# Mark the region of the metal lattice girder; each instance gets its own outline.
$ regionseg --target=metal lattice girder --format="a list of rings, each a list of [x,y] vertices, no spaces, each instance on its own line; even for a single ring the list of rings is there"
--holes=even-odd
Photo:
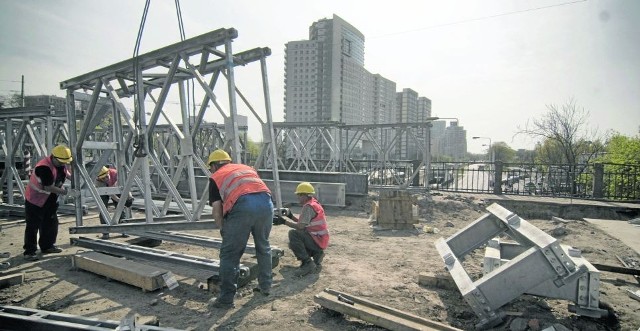
[[[94,318],[53,312],[23,307],[11,306],[0,306],[0,324],[3,330],[36,330],[59,331],[71,331],[75,330],[96,331],[117,330],[120,326],[120,322],[112,320],[102,320]],[[180,329],[171,328],[148,325],[136,325],[135,329],[141,331],[180,331]]]
[[[500,322],[504,315],[499,308],[524,294],[530,294],[568,300],[576,303],[575,307],[570,307],[575,313],[592,317],[603,317],[607,311],[599,308],[599,272],[587,261],[569,247],[564,247],[554,238],[508,210],[495,203],[486,208],[489,212],[445,240],[441,238],[436,241],[435,246],[464,298],[481,320],[479,326],[484,327],[494,325]],[[467,254],[486,244],[485,275],[475,281],[467,274],[461,262]],[[504,246],[511,251],[505,253],[503,260],[499,242],[493,238],[501,234],[505,234],[517,242],[518,246],[510,245]]]
[[[209,137],[220,138],[222,142],[216,141],[217,147],[226,148],[236,162],[242,162],[242,134],[246,143],[246,132],[238,123],[236,99],[238,95],[263,126],[270,127],[265,132],[264,141],[274,141],[266,74],[266,57],[272,53],[269,48],[257,48],[234,54],[230,45],[239,33],[233,28],[212,31],[59,83],[61,89],[67,89],[67,109],[73,108],[77,90],[92,91],[84,100],[89,100],[85,121],[77,123],[74,112],[67,112],[70,132],[79,133],[70,136],[69,141],[75,159],[85,161],[85,151],[97,151],[101,156],[92,172],[88,171],[82,161],[74,163],[73,188],[83,188],[96,202],[100,213],[107,221],[108,225],[116,225],[123,211],[125,199],[121,199],[112,215],[99,197],[95,184],[95,169],[107,163],[115,165],[118,171],[120,194],[126,196],[135,188],[143,197],[146,221],[150,223],[168,213],[170,204],[176,205],[186,221],[198,221],[206,204],[206,190],[199,197],[195,182],[196,169],[209,176],[209,167],[205,164],[202,134],[208,128],[203,119],[209,105],[221,118],[216,123],[224,123],[224,133]],[[234,74],[235,68],[259,61],[262,75],[266,120],[262,119],[237,87]],[[98,126],[105,109],[97,106],[104,93],[112,104],[113,127],[111,132],[95,133],[101,130]],[[226,79],[226,91],[229,104],[227,109],[220,104],[215,93],[219,77]],[[189,109],[191,93],[188,89],[189,80],[203,97],[198,111]],[[177,104],[181,115],[178,120],[168,114],[167,104],[169,96],[178,96]],[[180,182],[187,182],[189,205],[176,187]],[[166,198],[163,205],[159,207],[152,201],[152,193],[163,193]],[[125,102],[133,98],[134,112],[126,109]],[[157,188],[151,181],[152,173],[161,179]],[[88,140],[96,140],[99,135],[104,144],[88,143]],[[78,212],[75,221],[82,227],[82,220]],[[280,201],[278,188],[273,194],[276,201]],[[149,113],[145,111],[145,104],[153,104]],[[163,128],[160,119],[168,123]],[[274,172],[277,178],[277,167]]]
[[[29,174],[24,170],[33,164],[48,155],[53,145],[54,138],[58,138],[56,133],[67,130],[64,122],[65,118],[57,116],[53,110],[48,107],[40,106],[33,107],[23,107],[0,109],[0,117],[4,125],[0,125],[0,143],[4,157],[2,161],[5,165],[5,170],[0,178],[0,187],[6,187],[7,203],[11,204],[15,203],[13,193],[16,186],[21,196],[25,196],[25,187],[22,182],[22,177],[26,178]],[[22,164],[22,172],[15,167],[18,162],[23,163],[27,162],[30,164]],[[23,158],[25,154],[29,154],[29,159]]]
[[[135,234],[146,238],[176,242],[195,245],[205,247],[220,249],[222,245],[222,239],[186,233],[170,231],[164,231],[160,232],[154,231],[146,231],[144,232],[136,232]],[[271,246],[271,251],[273,256],[280,257],[284,256],[284,251],[275,246]],[[245,254],[251,254],[255,255],[256,253],[255,245],[247,243],[245,250]]]
[[[258,158],[255,166],[263,169],[268,169],[275,163],[288,170],[335,172],[353,172],[366,171],[372,174],[388,174],[393,185],[403,188],[408,187],[421,170],[430,164],[430,134],[424,135],[423,132],[428,132],[432,121],[438,118],[427,118],[425,122],[413,123],[402,123],[351,125],[333,121],[321,122],[286,122],[274,123],[278,146],[277,150],[285,150],[285,155],[278,155],[277,162],[273,161],[268,149],[264,149]],[[401,178],[391,166],[391,161],[399,149],[402,141],[401,137],[410,138],[415,142],[415,146],[422,156],[421,162],[414,167],[408,169],[409,175]],[[374,157],[373,168],[361,169],[353,162],[352,157],[357,149],[361,149],[364,142],[368,143],[370,155]],[[424,186],[428,185],[427,176],[425,171],[424,180]],[[377,179],[372,175],[371,180]]]
[[[166,262],[212,272],[214,275],[218,275],[220,266],[218,260],[208,259],[202,257],[145,247],[123,243],[112,242],[107,240],[95,239],[81,237],[79,238],[71,238],[71,244],[73,245],[92,249],[96,251],[128,257],[134,257],[152,261]],[[241,279],[250,276],[250,272],[249,267],[239,264],[239,275]]]

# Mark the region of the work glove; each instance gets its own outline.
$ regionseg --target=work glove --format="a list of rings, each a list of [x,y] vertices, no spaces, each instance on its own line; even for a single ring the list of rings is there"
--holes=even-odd
[[[131,207],[134,200],[133,198],[127,198],[125,202],[125,207]]]
[[[293,219],[293,214],[290,209],[286,209],[286,213],[287,212],[285,216],[286,216],[290,219]]]
[[[273,225],[282,225],[286,222],[284,218],[278,215],[274,215],[273,220]]]

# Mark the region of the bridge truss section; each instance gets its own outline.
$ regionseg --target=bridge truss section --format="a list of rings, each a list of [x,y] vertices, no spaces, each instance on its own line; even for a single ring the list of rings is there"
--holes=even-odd
[[[5,187],[6,203],[10,205],[25,203],[14,199],[14,189],[18,189],[21,197],[25,196],[25,187],[22,180],[28,178],[29,172],[24,170],[31,168],[39,160],[49,155],[50,151],[57,142],[68,142],[68,129],[64,113],[48,107],[41,106],[37,107],[23,107],[9,108],[0,110],[0,117],[2,124],[0,128],[0,139],[4,160],[3,160],[5,168],[0,179],[0,188]],[[16,167],[17,161],[22,164],[21,171]]]
[[[422,185],[428,187],[427,173],[426,169],[430,169],[431,151],[430,129],[432,120],[428,118],[426,122],[411,123],[349,125],[338,122],[284,122],[274,123],[278,156],[277,163],[281,169],[292,171],[335,172],[365,172],[369,174],[370,185],[390,186],[404,189],[412,185],[416,177],[423,178]],[[412,160],[399,161],[397,156],[407,139],[411,139],[420,158],[419,164],[413,164]],[[264,147],[256,162],[256,168],[271,169],[272,149]],[[403,169],[398,169],[398,163],[404,164]]]
[[[577,314],[597,318],[607,316],[607,310],[601,309],[599,297],[600,275],[598,270],[581,256],[580,251],[560,244],[559,241],[503,207],[495,203],[486,208],[489,212],[448,238],[441,238],[436,241],[435,245],[448,270],[465,300],[480,319],[479,328],[491,327],[500,323],[505,315],[499,308],[525,294],[570,301],[569,310]],[[475,280],[466,272],[462,263],[464,257],[476,249],[487,244],[484,262],[486,274]],[[504,234],[517,243],[513,245],[501,245],[496,238]]]
[[[195,169],[209,176],[210,172],[203,154],[194,152],[199,148],[195,138],[205,125],[204,116],[214,109],[215,122],[223,124],[225,129],[217,147],[228,150],[236,163],[242,160],[242,145],[238,121],[238,97],[262,125],[263,141],[272,141],[274,136],[265,58],[272,52],[267,48],[257,48],[237,53],[232,52],[232,42],[238,35],[237,30],[223,28],[200,35],[61,82],[59,88],[66,90],[67,106],[70,110],[75,102],[75,91],[89,91],[90,100],[84,121],[78,122],[73,111],[67,113],[70,133],[69,142],[75,160],[86,160],[86,155],[93,152],[102,156],[89,167],[82,162],[74,162],[72,188],[84,191],[95,200],[100,212],[108,221],[107,227],[117,225],[124,208],[124,198],[117,204],[115,212],[110,214],[99,195],[118,194],[125,196],[135,189],[144,200],[145,222],[150,223],[166,217],[170,205],[175,206],[186,221],[184,229],[188,229],[188,224],[199,220],[208,199],[208,187],[198,194],[195,183]],[[235,77],[238,68],[252,68],[251,63],[258,63],[264,97],[263,112],[256,110],[238,88]],[[118,188],[96,187],[95,179],[97,171],[105,164],[115,165],[119,172]],[[150,177],[154,172],[159,176],[162,184],[167,190],[164,201],[157,203],[151,197],[156,188]],[[96,132],[103,129],[100,125],[104,116],[111,116],[113,124],[108,134],[102,132],[103,140],[92,140]],[[193,95],[202,96],[198,109],[189,109],[188,83],[194,84]],[[112,102],[111,114],[105,114],[95,105],[102,95]],[[175,186],[185,180],[190,190],[187,197],[181,196]],[[82,227],[81,198],[76,201],[76,224]],[[178,162],[169,173],[166,168],[167,153],[171,154],[170,160]],[[172,150],[165,148],[170,135],[178,142]],[[281,205],[279,188],[274,193],[277,204]],[[176,97],[178,106],[171,106],[171,97]],[[274,175],[277,179],[277,167],[273,167]],[[226,100],[228,107],[223,106],[221,100]]]

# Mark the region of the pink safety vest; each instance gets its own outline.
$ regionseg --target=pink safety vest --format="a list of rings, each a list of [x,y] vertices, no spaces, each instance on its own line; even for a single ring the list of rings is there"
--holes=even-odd
[[[322,207],[316,199],[317,198],[313,198],[304,205],[308,205],[315,211],[316,215],[310,222],[305,229],[311,236],[318,246],[323,250],[327,248],[329,241],[329,233],[324,211]]]
[[[263,192],[270,194],[270,190],[259,177],[256,171],[252,168],[246,165],[240,164],[226,164],[211,175],[211,177],[218,187],[223,203],[223,215],[226,215],[231,209],[240,196],[247,194]]]
[[[35,169],[31,175],[26,190],[25,195],[25,199],[31,203],[37,206],[42,207],[45,203],[51,193],[45,190],[40,178],[36,174]],[[47,166],[51,171],[53,175],[54,184],[57,177],[57,168],[54,166],[50,156],[48,156],[39,161],[36,165],[36,168],[40,166]],[[65,165],[65,173],[66,177],[70,177],[70,173]]]
[[[116,169],[110,168],[108,169],[109,173],[109,178],[106,184],[109,187],[113,187],[117,181],[118,179],[118,173]]]

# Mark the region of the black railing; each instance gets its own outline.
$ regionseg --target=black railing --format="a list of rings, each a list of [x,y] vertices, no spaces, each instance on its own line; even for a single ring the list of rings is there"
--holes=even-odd
[[[441,190],[461,192],[475,192],[501,194],[551,196],[558,197],[569,197],[623,201],[640,201],[640,165],[610,164],[579,164],[572,167],[567,165],[516,164],[459,162],[457,163],[433,163],[430,178],[430,188]]]

